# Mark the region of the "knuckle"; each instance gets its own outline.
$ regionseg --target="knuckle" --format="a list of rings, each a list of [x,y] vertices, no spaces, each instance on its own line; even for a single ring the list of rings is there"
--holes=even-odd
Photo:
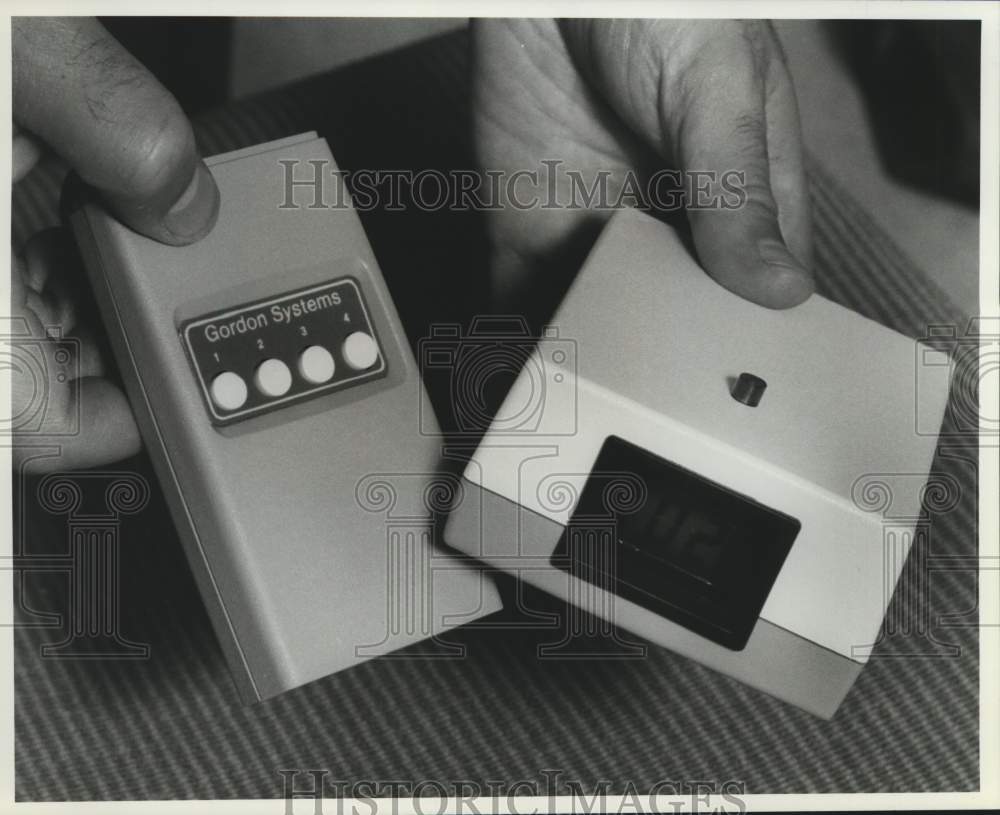
[[[778,208],[770,189],[767,185],[757,184],[755,185],[748,185],[747,190],[748,195],[745,205],[745,211],[751,216],[764,220],[776,221],[779,213]]]
[[[751,109],[734,114],[731,125],[733,138],[741,151],[753,155],[759,154],[760,146],[764,143],[766,128],[762,111]]]

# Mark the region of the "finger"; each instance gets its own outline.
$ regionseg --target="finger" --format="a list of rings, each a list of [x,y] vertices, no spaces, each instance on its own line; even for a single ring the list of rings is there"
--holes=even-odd
[[[24,300],[26,308],[34,315],[42,329],[43,335],[47,337],[56,337],[61,336],[62,332],[59,309],[56,303],[50,298],[46,297],[30,288],[26,293]]]
[[[80,324],[74,328],[69,338],[77,355],[76,365],[80,379],[92,377],[104,377],[106,373],[106,367],[101,345],[98,340],[99,335],[90,325]]]
[[[59,228],[51,228],[38,233],[29,240],[22,256],[12,252],[12,301],[15,313],[35,315],[35,338],[44,335],[58,340],[56,347],[70,354],[71,369],[76,377],[102,377],[106,371],[99,335],[85,319],[93,315],[85,313],[82,321],[77,305],[82,294],[79,276],[72,273],[79,262],[69,243],[65,231]]]
[[[99,325],[99,316],[85,287],[84,279],[79,269],[80,259],[67,232],[63,228],[54,227],[42,231],[33,236],[24,247],[21,269],[28,285],[40,295],[41,303],[38,307],[44,309],[49,321],[45,325],[57,324],[61,336],[71,339],[74,352],[78,354],[79,377],[104,376],[105,367],[98,335],[92,326]],[[34,307],[36,301],[29,295],[24,298],[27,306]]]
[[[685,83],[687,87],[679,113],[676,140],[682,170],[707,171],[717,180],[734,171],[741,173],[746,201],[734,209],[717,208],[693,209],[688,212],[697,252],[705,268],[718,282],[745,298],[771,308],[789,308],[807,299],[814,289],[811,273],[789,248],[779,222],[779,205],[771,185],[772,173],[768,150],[768,122],[766,116],[766,67],[752,45],[741,49],[727,48],[725,53],[703,53],[695,72]],[[785,208],[793,222],[800,217],[789,211],[802,199],[804,187],[787,182],[783,173],[781,195],[790,201]],[[786,157],[778,167],[782,174],[795,159],[785,142]],[[724,43],[709,44],[708,51]],[[781,128],[780,120],[772,127]]]
[[[771,187],[778,210],[779,226],[786,243],[794,257],[809,270],[813,270],[813,258],[811,212],[805,168],[801,128],[795,91],[781,45],[773,29],[769,27],[772,58],[768,60],[768,73],[766,81],[766,108],[767,140]]]
[[[25,245],[23,255],[26,272],[26,281],[31,288],[39,293],[47,305],[53,321],[61,327],[64,334],[72,333],[78,322],[77,304],[85,295],[81,285],[83,276],[77,273],[78,258],[68,242],[66,232],[59,228],[50,228],[36,234]]]
[[[701,265],[720,283],[749,300],[774,308],[789,307],[805,300],[813,290],[811,274],[788,248],[779,221],[779,208],[772,187],[768,150],[767,89],[771,41],[766,23],[706,23],[695,21],[584,21],[565,27],[570,44],[582,65],[587,65],[609,103],[663,160],[673,161],[698,181],[698,201],[687,210]],[[743,195],[736,201],[730,191],[737,178]],[[705,179],[714,179],[707,190],[701,189]]]
[[[11,422],[14,432],[14,460],[19,464],[30,458],[32,448],[39,445],[59,447],[60,456],[31,463],[47,470],[100,466],[134,454],[140,449],[139,435],[125,396],[115,385],[104,379],[80,376],[77,362],[84,353],[74,353],[66,347],[72,341],[54,342],[43,339],[44,333],[36,315],[29,311],[15,309],[14,318],[28,327],[25,335],[9,342],[3,365],[9,370],[11,386]]]
[[[106,379],[90,377],[77,380],[70,396],[61,403],[49,402],[45,410],[60,410],[41,432],[15,433],[15,445],[13,455],[15,466],[33,474],[69,469],[80,469],[103,466],[135,455],[141,448],[140,437],[125,396],[117,387]],[[55,447],[60,451],[57,456],[31,459],[32,448],[38,446]],[[67,432],[57,432],[50,429],[57,425]]]
[[[65,233],[58,227],[51,227],[36,233],[25,243],[22,253],[25,282],[30,288],[40,293],[45,289],[51,275],[64,265],[67,252]]]
[[[40,143],[32,136],[14,124],[12,138],[12,179],[14,183],[22,179],[36,164],[41,157],[42,149]]]
[[[92,18],[20,18],[13,20],[13,105],[15,119],[56,151],[87,182],[99,190],[118,217],[138,231],[168,244],[186,244],[198,239],[211,229],[218,214],[219,194],[210,173],[197,156],[192,129],[176,101],[160,83]]]
[[[10,280],[11,284],[10,297],[10,306],[13,314],[20,308],[24,307],[25,299],[30,287],[26,285],[25,280],[27,275],[25,265],[20,256],[12,249],[11,252],[11,267]]]
[[[78,321],[74,310],[67,315],[67,308],[72,309],[72,306],[62,306],[52,298],[39,295],[29,290],[25,299],[25,310],[33,315],[41,327],[39,336],[43,336],[71,355],[75,376],[81,377],[92,376],[104,376],[105,368],[99,336],[91,326]]]

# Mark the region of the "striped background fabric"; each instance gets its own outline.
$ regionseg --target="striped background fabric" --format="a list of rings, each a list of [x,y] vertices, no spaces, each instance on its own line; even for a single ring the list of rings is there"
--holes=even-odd
[[[34,559],[67,551],[67,520],[41,507],[34,479],[20,480],[15,501],[21,557],[17,586],[22,626],[15,632],[16,794],[20,801],[281,797],[283,769],[324,769],[336,781],[536,781],[544,794],[546,772],[559,772],[556,793],[609,781],[612,790],[647,790],[658,782],[736,782],[752,793],[963,791],[978,789],[978,661],[976,619],[976,440],[965,428],[976,399],[974,370],[959,374],[934,469],[955,493],[931,502],[893,601],[885,636],[834,720],[827,723],[652,645],[643,659],[621,659],[613,643],[591,642],[591,659],[539,659],[539,646],[558,640],[561,632],[537,623],[565,610],[554,600],[500,578],[509,605],[499,626],[494,618],[447,636],[466,648],[463,659],[429,658],[424,651],[373,661],[255,706],[241,706],[157,490],[144,510],[121,519],[121,633],[149,647],[146,660],[54,659],[42,656],[42,646],[66,637],[45,615],[66,610],[66,577],[33,569]],[[342,168],[474,167],[468,139],[467,39],[456,33],[211,113],[196,123],[202,151],[208,155],[314,128],[328,138]],[[819,286],[823,294],[911,337],[923,336],[931,325],[952,325],[961,335],[967,323],[933,282],[933,270],[921,270],[902,254],[839,184],[831,169],[810,163]],[[432,321],[462,320],[483,302],[484,234],[475,213],[371,213],[363,220],[412,340]],[[55,225],[61,170],[52,163],[32,174],[14,193],[14,239],[17,246],[44,226]],[[142,456],[113,468],[154,479]]]

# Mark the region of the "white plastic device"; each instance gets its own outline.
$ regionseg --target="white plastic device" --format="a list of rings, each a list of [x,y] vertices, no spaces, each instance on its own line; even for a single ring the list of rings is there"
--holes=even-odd
[[[464,472],[466,499],[448,518],[447,542],[609,621],[826,718],[832,716],[868,658],[910,545],[937,439],[917,429],[917,417],[939,428],[948,396],[947,380],[915,388],[914,359],[945,356],[916,342],[817,295],[789,311],[768,310],[726,291],[699,268],[671,228],[632,209],[612,217],[553,319],[559,338],[543,337],[515,384]]]

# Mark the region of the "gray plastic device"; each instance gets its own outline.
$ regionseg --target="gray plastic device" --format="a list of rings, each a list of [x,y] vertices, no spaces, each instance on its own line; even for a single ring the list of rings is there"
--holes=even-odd
[[[419,423],[431,410],[398,316],[356,213],[350,206],[313,207],[316,189],[287,182],[319,172],[332,185],[336,169],[327,143],[312,132],[207,159],[221,194],[221,210],[213,232],[195,245],[171,248],[136,234],[84,196],[69,201],[66,212],[87,267],[131,403],[201,593],[241,694],[248,701],[264,699],[371,658],[389,653],[495,611],[501,606],[493,582],[477,569],[437,549],[433,539],[434,517],[446,508],[457,484],[437,471],[441,440]]]

